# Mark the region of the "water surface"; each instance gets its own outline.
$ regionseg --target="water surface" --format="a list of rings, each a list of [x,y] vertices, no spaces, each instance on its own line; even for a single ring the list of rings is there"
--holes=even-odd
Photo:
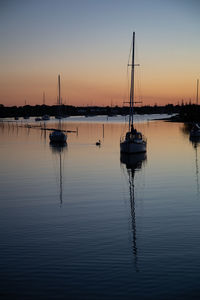
[[[199,142],[191,142],[183,124],[142,120],[135,126],[144,133],[148,139],[147,154],[134,157],[120,157],[119,146],[120,136],[126,132],[127,126],[123,119],[107,119],[103,118],[67,118],[62,125],[65,130],[78,131],[68,133],[68,145],[62,148],[49,145],[48,131],[37,128],[24,128],[24,122],[5,122],[0,124],[0,187],[1,191],[0,210],[0,279],[1,283],[0,292],[1,299],[200,299],[199,281],[200,277],[200,231],[199,156]],[[45,128],[57,126],[56,121],[48,121]],[[100,138],[101,148],[94,145]]]

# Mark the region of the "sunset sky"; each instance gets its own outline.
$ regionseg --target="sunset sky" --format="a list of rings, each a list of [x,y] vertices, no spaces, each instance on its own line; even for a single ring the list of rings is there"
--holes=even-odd
[[[57,92],[57,75],[61,74],[61,92],[63,103],[73,105],[122,105],[128,98],[128,83],[127,66],[133,31],[136,31],[136,63],[140,64],[136,71],[136,96],[143,101],[143,105],[165,104],[181,102],[182,100],[195,102],[197,78],[200,78],[200,0],[194,0],[70,0],[0,0],[0,103],[6,105],[22,105],[27,104],[31,105],[42,104],[42,96],[44,91],[46,96],[46,104],[51,105],[56,104]]]

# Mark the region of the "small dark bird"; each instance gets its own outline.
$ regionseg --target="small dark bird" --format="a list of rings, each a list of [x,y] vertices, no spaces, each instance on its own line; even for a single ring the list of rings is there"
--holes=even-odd
[[[99,146],[101,145],[101,141],[99,140],[100,141],[96,142],[96,145]]]

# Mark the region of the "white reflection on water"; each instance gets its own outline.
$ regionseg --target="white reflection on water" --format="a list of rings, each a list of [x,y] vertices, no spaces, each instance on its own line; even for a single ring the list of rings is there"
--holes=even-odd
[[[199,231],[200,225],[199,170],[199,144],[190,141],[187,132],[182,132],[183,125],[158,121],[137,123],[136,127],[146,135],[148,140],[147,157],[134,162],[120,158],[119,145],[120,137],[126,129],[125,123],[72,121],[68,120],[63,125],[64,130],[75,131],[78,127],[78,132],[68,133],[68,146],[62,149],[55,149],[50,146],[48,137],[49,131],[8,124],[0,124],[0,155],[1,159],[0,178],[1,197],[0,206],[0,253],[0,278],[2,285],[1,293],[7,298],[32,299],[40,298],[57,299],[133,299],[176,299],[190,296],[198,299],[200,292],[199,288],[200,270],[200,246]],[[46,122],[46,128],[51,128],[56,123]],[[97,147],[95,143],[99,138],[102,142],[101,147]]]

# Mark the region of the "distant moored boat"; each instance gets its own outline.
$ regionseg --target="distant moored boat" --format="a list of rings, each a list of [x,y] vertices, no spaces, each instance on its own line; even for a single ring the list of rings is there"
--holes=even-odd
[[[43,120],[39,117],[36,117],[35,120],[36,121],[40,121]]]
[[[42,120],[50,120],[50,116],[48,115],[44,115],[42,118]]]
[[[200,128],[199,124],[196,123],[196,125],[195,123],[191,130],[190,135],[190,137],[200,137]]]
[[[200,125],[197,123],[195,123],[191,130],[190,135],[190,137],[200,137]],[[196,105],[198,105],[198,91],[199,83],[199,79],[197,79],[197,83],[196,98]]]
[[[49,136],[51,144],[52,143],[66,143],[67,137],[65,133],[64,135],[64,132],[58,129],[59,130],[54,130]]]
[[[61,119],[59,119],[59,128],[54,130],[49,136],[51,144],[52,143],[59,144],[66,143],[67,137],[67,135],[62,131],[61,126]],[[61,105],[60,88],[60,75],[58,75],[58,81],[59,95],[58,99],[59,103],[59,107]]]

